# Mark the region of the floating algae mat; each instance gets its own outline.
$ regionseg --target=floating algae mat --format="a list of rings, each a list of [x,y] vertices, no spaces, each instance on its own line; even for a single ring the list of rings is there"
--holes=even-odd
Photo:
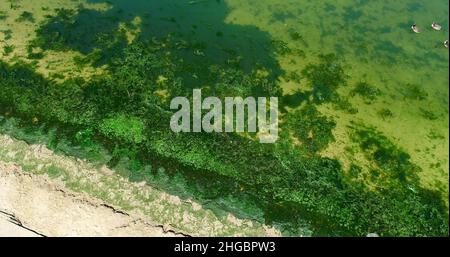
[[[411,0],[388,1],[226,0],[179,1],[133,0],[4,0],[0,5],[0,132],[32,144],[40,143],[61,154],[82,158],[95,165],[105,164],[130,181],[146,183],[185,199],[192,198],[219,217],[230,214],[272,227],[285,236],[365,236],[372,233],[382,236],[448,236],[449,194],[449,53],[443,42],[449,38],[448,0],[421,1]],[[180,96],[194,101],[194,89],[201,89],[203,98],[214,96],[220,101],[228,97],[278,97],[278,139],[272,144],[259,143],[261,134],[247,130],[228,133],[178,133],[171,130],[171,118],[176,111],[170,106],[173,99]],[[410,28],[416,23],[422,33],[414,33]],[[434,21],[443,28],[438,31],[430,27]],[[235,233],[253,235],[253,231]]]

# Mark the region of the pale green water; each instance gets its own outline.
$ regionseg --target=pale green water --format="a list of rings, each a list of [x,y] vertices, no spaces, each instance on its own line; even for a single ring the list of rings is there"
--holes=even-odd
[[[442,183],[448,196],[448,109],[449,83],[448,68],[449,57],[448,50],[443,47],[443,41],[448,38],[448,2],[444,0],[420,1],[403,0],[399,1],[308,1],[301,0],[283,1],[264,0],[255,2],[232,0],[228,2],[232,9],[225,21],[234,24],[253,25],[269,33],[272,38],[288,42],[289,46],[304,51],[304,56],[287,55],[275,57],[284,71],[299,72],[302,68],[315,60],[319,54],[334,53],[346,63],[345,71],[349,76],[349,84],[364,81],[379,88],[383,93],[379,100],[370,105],[366,105],[354,98],[349,101],[360,109],[358,114],[351,116],[328,109],[323,111],[338,117],[338,127],[335,134],[342,139],[341,144],[348,144],[348,139],[342,135],[347,133],[345,127],[349,121],[356,120],[378,128],[404,148],[424,170],[422,177],[425,184],[434,188]],[[413,101],[404,97],[405,87],[408,83],[415,84],[427,92],[429,97],[424,101]],[[394,114],[394,119],[386,121],[376,115],[377,110],[389,108]],[[288,94],[305,86],[294,83],[284,83],[283,87]],[[432,121],[423,118],[421,113],[424,108],[432,112],[439,117]],[[339,150],[331,146],[328,152],[340,159],[346,159]],[[443,31],[433,31],[430,25],[434,20],[443,26]],[[414,22],[423,30],[421,34],[415,34],[409,28]],[[431,141],[427,135],[432,132],[440,134],[445,138]],[[430,168],[430,164],[440,162],[445,168],[438,169]],[[293,41],[292,35],[295,31],[301,38]],[[344,96],[352,86],[340,91]]]
[[[443,41],[448,38],[448,2],[444,0],[422,1],[403,0],[399,1],[307,1],[300,0],[286,1],[274,1],[266,0],[254,2],[233,0],[229,2],[233,9],[225,21],[235,24],[255,25],[261,30],[269,33],[271,37],[288,42],[289,47],[301,49],[305,54],[301,57],[293,55],[277,56],[281,69],[298,73],[302,68],[315,60],[319,54],[334,53],[346,63],[345,71],[349,76],[349,87],[341,89],[341,94],[346,95],[353,83],[364,81],[379,88],[384,94],[374,103],[367,105],[354,98],[349,101],[358,108],[359,113],[355,115],[347,115],[328,107],[323,111],[338,118],[338,126],[335,132],[338,143],[329,147],[326,154],[348,162],[358,160],[358,156],[345,156],[339,148],[343,145],[349,144],[347,126],[352,120],[376,127],[408,152],[412,157],[425,171],[420,175],[424,183],[432,188],[440,187],[446,196],[448,193],[448,84],[449,80],[448,73],[448,50],[443,47]],[[415,101],[404,98],[407,83],[415,84],[427,92],[429,96],[425,101]],[[393,119],[385,121],[376,114],[378,110],[387,108],[395,114]],[[304,88],[302,84],[282,82],[286,93]],[[421,112],[424,108],[432,112],[439,117],[433,121],[422,118]],[[433,21],[443,24],[443,31],[433,31],[430,26]],[[420,34],[413,33],[409,28],[415,22],[424,31]],[[432,132],[440,133],[444,138],[431,140],[427,135]],[[430,168],[431,163],[441,162],[442,168]],[[296,32],[302,37],[298,40],[293,40],[292,32]]]

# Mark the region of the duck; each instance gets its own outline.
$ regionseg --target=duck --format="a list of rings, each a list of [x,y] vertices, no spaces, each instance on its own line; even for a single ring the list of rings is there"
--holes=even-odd
[[[444,47],[448,49],[450,45],[450,44],[449,40],[445,40],[444,43]]]
[[[434,30],[439,31],[443,28],[442,27],[441,25],[434,22],[431,24],[431,26]]]
[[[421,33],[421,31],[419,27],[415,24],[414,23],[411,27],[412,31],[416,33]]]

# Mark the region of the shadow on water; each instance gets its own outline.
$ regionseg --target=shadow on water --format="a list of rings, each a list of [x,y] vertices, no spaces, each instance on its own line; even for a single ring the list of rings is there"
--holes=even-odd
[[[63,50],[75,50],[87,55],[99,50],[100,58],[93,64],[98,66],[107,63],[113,56],[120,56],[123,49],[127,44],[127,37],[121,28],[128,30],[139,31],[135,41],[157,40],[170,37],[186,44],[185,50],[177,53],[186,62],[193,64],[200,63],[214,65],[223,65],[232,58],[238,63],[240,68],[248,72],[259,67],[271,70],[274,75],[281,73],[277,62],[271,52],[271,40],[269,35],[255,27],[230,24],[225,22],[229,9],[222,0],[175,1],[139,0],[134,1],[114,0],[109,1],[101,0],[88,0],[89,3],[109,3],[109,8],[105,10],[87,9],[83,6],[79,6],[79,11],[61,9],[38,29],[38,45],[44,49]]]

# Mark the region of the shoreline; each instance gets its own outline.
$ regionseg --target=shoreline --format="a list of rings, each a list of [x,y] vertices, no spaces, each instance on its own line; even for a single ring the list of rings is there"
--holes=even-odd
[[[44,236],[28,228],[23,226],[19,220],[17,220],[13,214],[5,212],[0,210],[0,237],[10,236],[15,237],[39,237]]]
[[[184,199],[142,182],[131,182],[105,166],[99,167],[79,159],[54,153],[44,145],[27,143],[4,134],[0,134],[0,172],[0,211],[12,215],[25,227],[45,236],[215,236],[280,236],[281,232],[275,228],[258,223],[252,220],[238,218],[230,213],[220,217],[193,199]],[[5,236],[5,232],[0,229],[0,236]]]
[[[143,236],[174,237],[183,235],[160,225],[151,225],[140,217],[124,212],[83,194],[72,192],[60,184],[49,180],[48,176],[40,176],[32,174],[25,174],[20,167],[0,161],[0,236],[129,236]]]

